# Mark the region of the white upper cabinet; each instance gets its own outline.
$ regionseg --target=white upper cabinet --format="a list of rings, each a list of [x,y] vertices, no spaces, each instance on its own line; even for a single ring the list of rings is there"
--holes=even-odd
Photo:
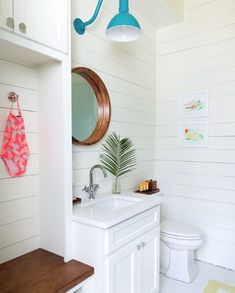
[[[13,12],[13,4],[12,0],[0,0],[0,27],[10,31],[13,31],[14,27]]]
[[[37,0],[39,1],[31,0],[0,0],[0,26],[4,28],[11,29],[5,24],[11,20],[9,18],[13,16],[14,28],[13,32],[18,35],[59,51],[67,53],[68,51],[68,0]]]

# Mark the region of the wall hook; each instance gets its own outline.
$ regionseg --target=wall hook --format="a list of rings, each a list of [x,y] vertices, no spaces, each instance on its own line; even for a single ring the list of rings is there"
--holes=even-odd
[[[18,94],[15,93],[15,92],[11,92],[8,94],[8,98],[11,103],[12,101],[12,103],[17,101],[19,97]]]

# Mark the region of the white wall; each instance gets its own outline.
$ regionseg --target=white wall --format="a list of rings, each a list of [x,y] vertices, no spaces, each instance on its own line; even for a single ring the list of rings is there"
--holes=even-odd
[[[37,77],[35,69],[24,66],[11,62],[0,59],[0,149],[2,145],[7,117],[9,113],[9,109],[11,105],[7,98],[7,94],[11,91],[18,93],[20,97],[19,101],[20,103],[25,122],[26,134],[30,151],[30,158],[28,162],[27,171],[23,176],[16,178],[11,178],[8,174],[2,159],[0,159],[0,263],[18,256],[39,247],[39,187],[38,176],[39,172],[38,129],[38,104],[37,81]]]
[[[157,176],[159,180],[161,189],[165,195],[163,209],[163,216],[172,219],[181,219],[187,222],[194,223],[204,231],[206,239],[203,248],[198,251],[197,258],[204,261],[230,268],[235,269],[235,79],[235,0],[185,0],[185,23],[172,26],[159,30],[157,36],[157,115],[156,152]],[[179,94],[183,91],[199,90],[204,89],[209,91],[209,135],[208,148],[204,149],[180,148],[178,144],[178,127],[179,119],[177,114]]]
[[[85,35],[80,36],[73,31],[72,38],[72,63],[73,67],[80,66],[85,66],[90,68],[100,75],[106,86],[109,92],[112,106],[112,118],[109,132],[115,131],[122,136],[126,136],[131,137],[134,141],[138,159],[137,169],[126,177],[121,180],[122,189],[134,189],[140,180],[151,178],[154,174],[154,140],[155,118],[155,69],[156,47],[155,48],[156,31],[154,26],[150,24],[146,18],[136,13],[137,16],[143,27],[144,32],[142,38],[135,42],[128,44],[113,43],[107,40],[104,34],[108,23],[111,18],[117,11],[117,5],[114,9],[113,1],[106,1],[95,24],[89,27]],[[95,164],[99,162],[99,156],[102,141],[97,144],[92,146],[73,146],[73,168],[74,194],[81,196],[81,191],[85,184],[89,184],[89,169]],[[85,20],[90,18],[98,1],[91,0],[87,0],[85,5],[79,1],[74,0],[72,3],[72,20],[76,17],[80,17]],[[95,183],[100,183],[101,187],[100,191],[111,191],[112,178],[111,174],[106,181],[98,169],[95,173]],[[118,0],[114,2],[118,5]]]
[[[38,68],[38,78],[39,108],[40,118],[39,125],[40,141],[39,146],[40,156],[40,160],[39,164],[40,168],[40,247],[62,256],[68,257],[66,250],[68,245],[69,237],[65,235],[69,232],[69,227],[72,208],[72,202],[71,198],[72,190],[72,169],[71,171],[72,161],[71,132],[69,128],[71,111],[69,99],[70,95],[70,74],[71,62],[66,59],[62,62],[58,62],[54,61],[49,63],[43,64]]]

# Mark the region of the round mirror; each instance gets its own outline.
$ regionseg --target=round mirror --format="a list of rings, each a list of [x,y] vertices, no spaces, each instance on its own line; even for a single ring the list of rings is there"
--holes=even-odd
[[[110,122],[111,114],[111,110],[110,101],[109,97],[108,92],[103,82],[97,74],[93,71],[87,68],[83,67],[77,67],[72,70],[72,129],[73,143],[78,144],[89,145],[94,144],[100,140],[104,136],[107,131]]]

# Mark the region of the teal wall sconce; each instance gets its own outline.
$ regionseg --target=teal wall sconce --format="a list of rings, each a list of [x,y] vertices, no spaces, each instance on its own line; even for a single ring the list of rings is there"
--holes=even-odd
[[[127,42],[135,40],[139,38],[141,34],[141,28],[137,20],[133,15],[129,13],[129,0],[119,0],[119,13],[114,16],[109,23],[106,30],[106,36],[110,39],[114,41],[121,42]],[[77,33],[81,35],[85,33],[86,27],[91,24],[95,21],[98,15],[103,2],[103,0],[99,0],[94,13],[90,20],[85,22],[78,18],[74,19],[74,27]]]

